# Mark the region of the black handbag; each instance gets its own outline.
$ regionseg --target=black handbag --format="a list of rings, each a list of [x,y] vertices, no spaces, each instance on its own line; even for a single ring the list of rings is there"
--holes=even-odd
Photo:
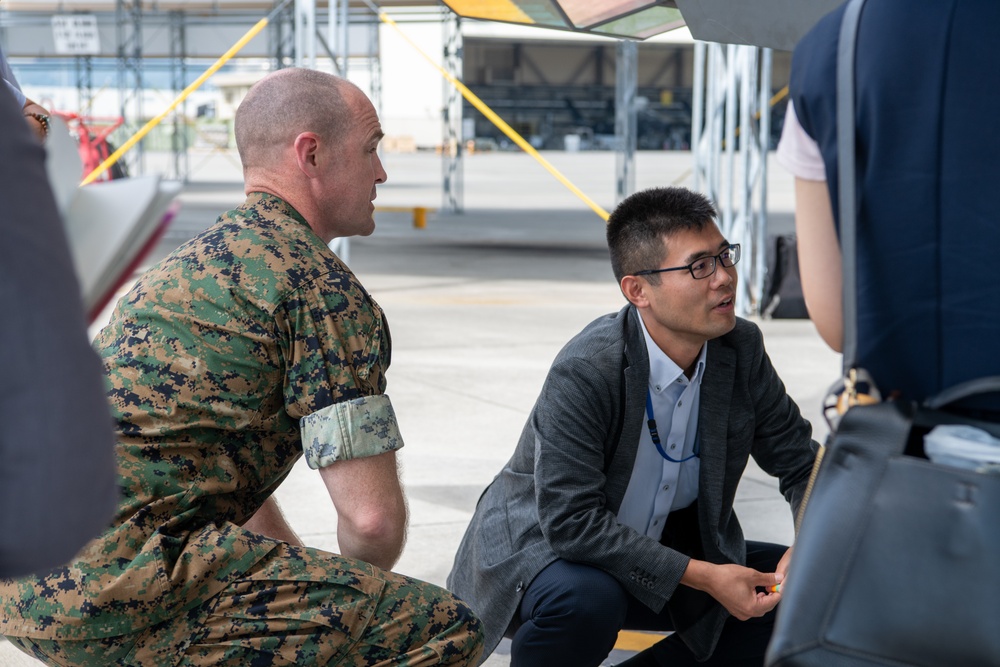
[[[1000,389],[1000,379],[990,378],[987,383],[970,382],[922,407],[895,401],[851,408],[844,414],[823,458],[804,511],[766,659],[770,667],[860,667],[864,666],[961,667],[1000,665],[1000,475],[974,472],[931,463],[922,456],[922,436],[937,424],[971,424],[1000,437],[999,425],[961,417],[947,411],[952,399]]]
[[[1000,437],[1000,424],[969,418],[953,408],[966,399],[1000,392],[1000,378],[992,377],[961,384],[920,405],[898,400],[851,406],[838,421],[810,483],[766,661],[768,667],[971,667],[1000,665],[1000,475],[956,468],[930,462],[924,454],[923,436],[937,424],[968,424]],[[845,385],[856,376],[856,284],[853,80],[854,38],[863,0],[851,0],[844,15],[838,58],[838,132],[841,240],[844,262]]]

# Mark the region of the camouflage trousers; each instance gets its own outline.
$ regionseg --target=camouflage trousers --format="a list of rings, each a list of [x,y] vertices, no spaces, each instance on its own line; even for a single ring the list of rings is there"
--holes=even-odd
[[[314,549],[282,545],[219,595],[177,617],[130,635],[86,640],[8,638],[15,646],[49,665],[64,667],[159,667],[335,665],[354,667],[420,667],[436,665],[475,665],[483,651],[481,623],[467,606],[443,589],[359,562]]]

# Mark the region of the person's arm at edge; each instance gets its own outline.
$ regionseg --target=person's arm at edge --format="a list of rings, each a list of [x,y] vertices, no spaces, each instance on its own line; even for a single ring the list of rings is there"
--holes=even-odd
[[[793,100],[789,100],[781,136],[775,155],[777,161],[795,177],[795,220],[800,278],[809,315],[821,337],[835,351],[841,351],[842,341],[841,260],[828,187],[826,168],[817,142],[802,126]]]
[[[50,117],[50,112],[39,104],[28,98],[25,98],[25,103],[22,110],[25,119],[32,131],[39,139],[44,141],[48,131],[47,126],[33,114],[39,114],[46,117]]]
[[[400,483],[396,455],[394,450],[373,456],[334,462],[319,470],[338,514],[338,542],[342,555],[362,560],[389,571],[397,561],[405,544],[407,521],[407,508]]]
[[[49,111],[25,95],[21,89],[16,77],[10,67],[2,50],[0,50],[0,78],[5,86],[14,96],[21,107],[22,114],[30,128],[37,138],[43,142],[47,134],[47,127],[37,118],[32,114],[40,114],[46,117],[50,115]]]
[[[290,307],[280,309],[276,328],[283,332],[287,367],[285,396],[294,398],[286,403],[286,412],[299,420],[301,441],[306,462],[312,470],[318,470],[338,515],[337,531],[340,554],[361,560],[387,570],[396,563],[405,542],[407,515],[395,453],[403,445],[394,410],[385,391],[383,360],[370,358],[358,364],[330,364],[319,386],[301,354],[313,359],[327,355],[326,350],[350,357],[369,354],[373,348],[388,355],[389,333],[378,326],[384,321],[380,310],[361,306],[367,298],[361,290],[344,292],[342,285],[315,281],[300,291]],[[359,338],[343,328],[338,317],[315,318],[314,312],[328,312],[346,296],[360,304],[356,318],[371,318],[369,338]],[[366,379],[359,378],[359,370],[371,363]],[[293,340],[311,340],[310,345],[294,345]]]
[[[803,179],[795,177],[795,221],[801,284],[810,316],[823,340],[835,351],[841,351],[843,338],[842,281],[841,253],[835,229],[827,182]]]

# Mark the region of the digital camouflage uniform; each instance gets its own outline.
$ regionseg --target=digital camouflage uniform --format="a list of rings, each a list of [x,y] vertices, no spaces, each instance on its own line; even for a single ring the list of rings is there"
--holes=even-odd
[[[272,195],[252,193],[246,202],[147,272],[123,299],[95,343],[104,360],[118,432],[117,458],[122,498],[114,524],[72,563],[34,579],[0,580],[0,633],[52,664],[121,665],[425,665],[474,663],[481,648],[480,625],[468,608],[445,591],[342,556],[288,545],[240,528],[280,484],[303,452],[311,468],[392,451],[402,446],[391,405],[384,392],[391,340],[381,311],[354,276],[290,206]]]

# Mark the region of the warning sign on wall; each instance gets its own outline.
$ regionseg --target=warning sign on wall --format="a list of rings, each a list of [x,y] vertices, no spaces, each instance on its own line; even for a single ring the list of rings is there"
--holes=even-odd
[[[63,55],[96,55],[100,53],[100,41],[96,17],[92,14],[64,14],[52,16],[52,24],[55,49],[56,53]]]

